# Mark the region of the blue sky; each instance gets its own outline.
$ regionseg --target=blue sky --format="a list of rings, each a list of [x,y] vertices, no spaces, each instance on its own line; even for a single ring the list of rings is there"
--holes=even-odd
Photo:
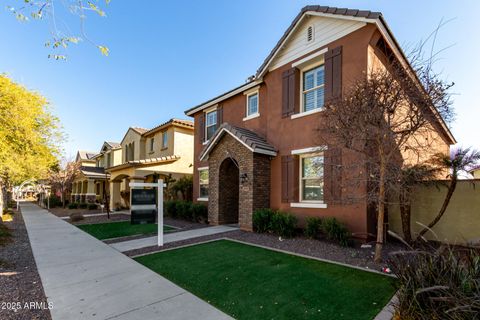
[[[413,45],[428,35],[442,19],[454,19],[442,29],[437,47],[454,46],[443,53],[436,69],[456,84],[454,88],[457,119],[453,126],[453,133],[461,145],[480,147],[478,83],[480,42],[477,34],[480,30],[480,1],[327,1],[323,2],[266,0],[258,1],[140,1],[112,0],[106,10],[107,18],[90,15],[86,22],[86,31],[93,40],[110,48],[110,57],[101,56],[96,48],[85,42],[70,47],[67,52],[69,61],[54,61],[46,57],[52,51],[42,46],[50,37],[47,23],[36,21],[20,24],[4,7],[0,8],[0,73],[6,73],[16,81],[46,96],[59,117],[68,136],[65,146],[67,155],[74,155],[77,149],[98,151],[104,141],[120,141],[129,126],[152,127],[173,117],[185,118],[184,110],[243,83],[246,78],[254,73],[302,7],[308,4],[316,4],[381,11],[399,42],[404,46]],[[78,20],[59,14],[72,31],[78,30]]]

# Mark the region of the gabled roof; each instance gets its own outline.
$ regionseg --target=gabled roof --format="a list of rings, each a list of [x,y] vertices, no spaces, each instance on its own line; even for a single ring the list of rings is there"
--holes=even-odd
[[[76,161],[94,161],[94,159],[93,158],[98,154],[95,152],[79,150],[77,153]]]
[[[112,142],[106,141],[105,143],[109,145],[112,149],[115,149],[121,147],[121,145],[120,144],[116,142]]]
[[[257,71],[255,76],[247,83],[185,111],[186,115],[191,116],[195,113],[222,101],[249,88],[261,83],[264,76],[273,60],[300,23],[307,14],[319,16],[355,20],[375,24],[384,38],[391,48],[397,58],[407,71],[412,73],[414,78],[418,79],[401,47],[388,26],[381,12],[375,12],[364,10],[342,8],[314,5],[310,5],[302,8],[298,15],[295,18]],[[438,111],[433,107],[433,111],[437,118],[446,136],[452,144],[457,143],[453,135]]]
[[[168,121],[156,126],[153,128],[143,133],[144,136],[146,136],[156,132],[164,129],[170,126],[176,126],[185,128],[193,130],[194,129],[194,125],[193,121],[189,120],[177,119],[173,118],[169,120]]]
[[[266,139],[251,131],[244,128],[233,126],[227,123],[223,123],[217,130],[214,135],[201,153],[200,156],[200,160],[203,160],[208,157],[209,154],[220,141],[225,134],[229,134],[237,140],[252,152],[262,154],[273,156],[277,156],[277,150],[270,144],[266,140]]]
[[[129,127],[126,132],[120,143],[121,144],[123,142],[129,131],[132,131],[141,136],[142,136],[142,134],[149,130],[146,130],[148,129],[137,127]]]

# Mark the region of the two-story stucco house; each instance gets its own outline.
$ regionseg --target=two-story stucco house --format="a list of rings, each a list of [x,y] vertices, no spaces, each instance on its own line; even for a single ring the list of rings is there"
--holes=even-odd
[[[82,202],[93,203],[97,201],[102,202],[105,192],[108,192],[109,184],[109,174],[105,172],[105,168],[116,165],[121,163],[121,147],[119,143],[105,141],[102,146],[99,153],[80,151],[77,154],[76,161],[79,166],[79,171],[73,182],[72,187],[71,202]]]
[[[172,119],[149,130],[130,126],[119,145],[121,151],[120,160],[116,160],[105,167],[109,177],[110,208],[115,208],[120,206],[129,207],[129,182],[152,182],[170,175],[175,179],[188,175],[193,175],[193,142],[194,128],[193,121]]]
[[[349,204],[332,201],[333,197],[341,195],[346,190],[339,190],[336,181],[343,179],[342,172],[324,169],[322,165],[329,157],[339,162],[354,161],[344,155],[344,150],[329,149],[328,145],[319,145],[317,130],[322,121],[322,107],[327,99],[340,96],[352,82],[367,76],[373,66],[386,60],[386,56],[393,57],[408,67],[408,62],[381,14],[374,12],[318,6],[308,6],[302,9],[255,74],[244,84],[186,111],[187,115],[194,118],[195,128],[194,155],[194,201],[208,201],[209,219],[212,224],[238,223],[243,230],[252,230],[252,214],[255,209],[269,207],[292,212],[302,219],[307,216],[333,216],[346,223],[350,230],[360,237],[376,233],[375,214],[364,200]],[[455,140],[441,118],[433,133],[439,137],[438,151],[447,151]]]

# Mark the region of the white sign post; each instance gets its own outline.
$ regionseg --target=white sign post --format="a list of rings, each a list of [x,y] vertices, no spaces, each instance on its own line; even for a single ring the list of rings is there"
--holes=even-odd
[[[157,188],[158,195],[157,212],[158,234],[158,246],[163,246],[163,190],[164,184],[162,179],[159,179],[157,183],[152,183],[132,182],[129,184],[130,188],[135,188],[150,187]]]

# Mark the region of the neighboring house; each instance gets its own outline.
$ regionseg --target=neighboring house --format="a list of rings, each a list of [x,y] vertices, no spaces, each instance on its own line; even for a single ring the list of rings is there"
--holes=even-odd
[[[106,171],[110,176],[109,182],[110,202],[111,208],[122,207],[129,207],[130,182],[152,182],[170,175],[176,180],[184,176],[193,174],[193,143],[194,127],[192,121],[175,119],[172,119],[150,130],[132,127],[128,129],[120,144],[122,162],[116,162],[111,166],[107,166]]]
[[[472,175],[474,179],[480,179],[480,166],[477,166],[469,170],[469,173]]]
[[[96,168],[96,159],[97,153],[85,151],[78,151],[75,161],[78,165],[79,171],[72,184],[72,190],[70,198],[72,202],[84,202],[93,203],[98,199],[95,191],[95,182],[99,180],[105,180],[103,168]]]
[[[238,223],[243,230],[252,230],[252,214],[256,209],[268,207],[292,212],[302,219],[308,216],[334,216],[343,221],[356,236],[361,237],[376,233],[375,209],[368,206],[366,200],[348,204],[341,201],[347,192],[365,192],[366,185],[356,190],[344,190],[339,182],[345,177],[341,170],[328,169],[325,162],[344,164],[351,161],[344,150],[330,149],[328,145],[319,145],[317,128],[321,125],[321,111],[325,100],[338,96],[353,82],[384,63],[387,58],[399,59],[406,67],[408,62],[380,13],[318,6],[308,6],[303,8],[253,77],[244,84],[210,100],[186,111],[186,115],[193,117],[195,125],[194,161],[194,201],[208,202],[210,224]],[[450,146],[455,140],[441,118],[430,133],[438,139],[436,151],[448,152]]]

